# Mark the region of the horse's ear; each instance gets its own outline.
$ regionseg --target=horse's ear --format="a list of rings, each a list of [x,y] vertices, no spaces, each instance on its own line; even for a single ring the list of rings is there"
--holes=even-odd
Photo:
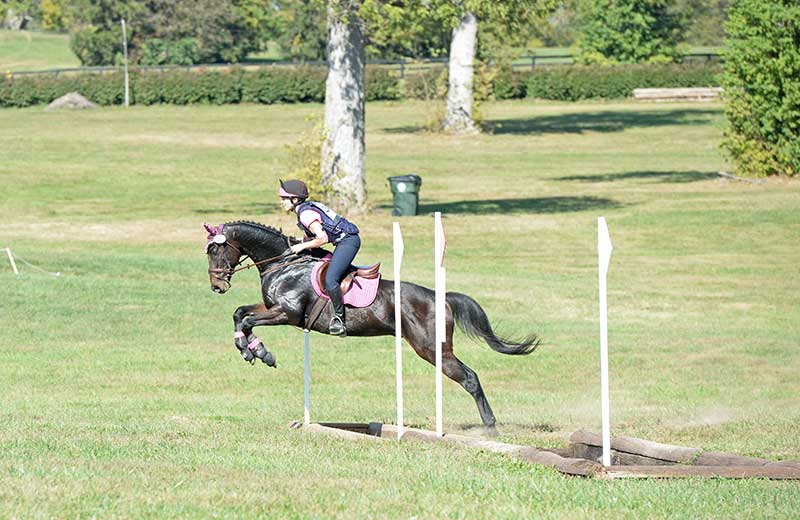
[[[212,226],[207,223],[204,223],[204,227],[210,234],[214,234],[215,232]]]

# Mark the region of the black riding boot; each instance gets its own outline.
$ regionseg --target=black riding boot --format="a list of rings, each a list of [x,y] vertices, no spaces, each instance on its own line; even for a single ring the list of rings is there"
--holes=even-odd
[[[329,333],[330,335],[343,337],[346,336],[345,317],[345,307],[342,300],[342,294],[341,289],[338,285],[334,288],[327,289],[328,295],[330,297],[333,310],[333,316],[331,319],[329,326]]]

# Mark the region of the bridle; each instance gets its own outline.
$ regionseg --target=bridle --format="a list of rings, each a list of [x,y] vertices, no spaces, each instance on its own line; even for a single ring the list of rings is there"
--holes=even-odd
[[[228,258],[228,255],[223,253],[223,257],[226,264],[227,264],[225,268],[209,268],[207,273],[212,277],[229,284],[232,277],[237,271],[243,269],[238,267],[249,255],[242,255],[240,249],[227,242],[217,245],[221,247],[223,246],[232,248],[239,255],[239,261],[234,265],[232,265]]]
[[[279,255],[255,262],[245,266],[239,267],[247,258],[253,259],[246,255],[242,255],[241,250],[228,242],[216,245],[230,247],[239,255],[239,261],[234,265],[231,264],[227,255],[223,255],[227,266],[224,268],[209,268],[208,272],[210,276],[229,284],[232,277],[235,273],[265,264],[282,258],[286,258],[297,255],[288,250]],[[280,264],[260,273],[262,277],[271,272],[302,262],[308,261],[308,257],[302,257],[291,261]]]

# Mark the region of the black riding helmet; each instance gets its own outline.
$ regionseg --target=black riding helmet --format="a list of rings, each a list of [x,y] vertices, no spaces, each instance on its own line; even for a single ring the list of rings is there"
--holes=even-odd
[[[280,181],[279,197],[296,197],[302,199],[306,199],[310,196],[306,184],[302,181],[292,179],[294,180]]]

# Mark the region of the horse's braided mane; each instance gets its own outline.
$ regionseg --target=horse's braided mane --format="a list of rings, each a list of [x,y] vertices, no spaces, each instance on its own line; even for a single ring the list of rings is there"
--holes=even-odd
[[[281,230],[274,227],[265,225],[258,222],[243,220],[229,222],[224,224],[225,227],[230,226],[235,226],[239,225],[248,226],[255,229],[260,232],[273,235],[283,239],[288,239],[291,243],[295,243],[298,241],[293,237],[287,237]]]

